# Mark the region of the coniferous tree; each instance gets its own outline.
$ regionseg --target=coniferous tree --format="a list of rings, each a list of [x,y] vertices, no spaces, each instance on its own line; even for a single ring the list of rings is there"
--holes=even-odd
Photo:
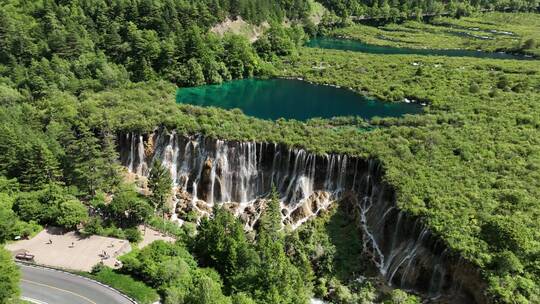
[[[108,190],[110,186],[108,176],[110,172],[107,168],[109,167],[98,138],[84,125],[80,125],[78,129],[68,143],[66,150],[67,157],[66,162],[66,167],[67,175],[71,184],[75,185],[86,194],[93,198],[98,190]]]
[[[309,288],[302,275],[299,269],[295,267],[285,253],[284,236],[281,230],[281,215],[279,197],[278,193],[273,186],[267,206],[261,217],[256,246],[260,261],[258,267],[258,274],[254,279],[256,288],[265,288],[267,292],[261,293],[259,289],[253,292],[258,303],[303,303],[307,300]]]
[[[22,164],[23,170],[20,180],[24,187],[24,189],[39,189],[48,184],[59,181],[61,174],[58,162],[49,149],[43,144],[33,144],[31,148],[25,154]]]
[[[106,164],[106,168],[104,173],[104,177],[109,188],[115,188],[119,185],[121,181],[121,177],[119,173],[121,169],[119,162],[119,155],[116,149],[115,141],[115,137],[111,131],[105,130],[103,136],[103,156]]]
[[[170,173],[167,168],[163,166],[159,160],[154,160],[150,173],[148,181],[148,187],[151,191],[150,200],[153,205],[155,210],[162,213],[163,218],[165,217],[165,213],[167,208],[167,203],[171,195],[173,181],[172,181]]]
[[[280,231],[282,227],[281,207],[280,206],[279,194],[274,185],[272,188],[267,202],[267,206],[263,213],[260,220],[259,229],[259,234],[269,236],[273,239],[277,240],[280,236]]]
[[[223,278],[225,285],[225,290],[228,294],[235,289],[245,290],[245,285],[249,282],[250,270],[249,266],[257,263],[256,253],[250,245],[247,238],[242,224],[230,211],[216,206],[214,209],[214,219],[203,219],[199,228],[199,231],[192,247],[194,251],[204,266],[211,267],[217,270]]]

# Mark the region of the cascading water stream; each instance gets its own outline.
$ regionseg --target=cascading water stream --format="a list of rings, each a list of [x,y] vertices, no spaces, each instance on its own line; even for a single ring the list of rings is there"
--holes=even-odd
[[[175,190],[172,219],[180,222],[195,212],[199,218],[211,215],[213,206],[217,204],[229,209],[244,221],[247,229],[253,229],[266,205],[266,199],[274,184],[281,201],[283,223],[295,229],[303,223],[329,207],[331,203],[340,200],[353,204],[361,231],[365,249],[387,282],[398,287],[420,292],[433,298],[438,298],[444,295],[457,299],[453,304],[468,298],[482,303],[482,283],[462,283],[470,277],[478,277],[477,273],[464,262],[461,270],[453,266],[456,259],[438,244],[425,225],[418,219],[412,218],[397,208],[394,190],[382,181],[383,173],[378,162],[336,154],[320,156],[299,148],[291,148],[275,143],[239,142],[209,139],[203,136],[185,136],[163,130],[157,130],[150,135],[142,136],[133,133],[117,137],[122,140],[119,145],[121,160],[130,172],[142,176],[148,176],[153,160],[160,160],[170,171]]]

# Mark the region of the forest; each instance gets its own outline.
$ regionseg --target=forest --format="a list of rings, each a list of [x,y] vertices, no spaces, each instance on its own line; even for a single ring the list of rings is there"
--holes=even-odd
[[[84,223],[81,233],[120,237],[137,243],[141,236],[135,227],[142,222],[174,233],[180,240],[175,244],[157,243],[123,257],[124,267],[119,271],[97,267],[91,275],[110,282],[130,280],[126,289],[138,294],[141,303],[151,303],[158,294],[168,303],[305,303],[313,295],[339,303],[363,303],[374,300],[387,303],[417,303],[419,299],[398,289],[380,296],[371,282],[356,283],[353,272],[367,267],[368,261],[358,260],[355,255],[342,259],[343,248],[331,242],[328,232],[347,237],[344,241],[358,252],[361,245],[351,220],[339,208],[293,233],[276,229],[276,209],[269,208],[256,235],[244,232],[239,221],[223,210],[216,210],[214,219],[202,222],[194,238],[194,224],[181,229],[162,223],[164,197],[142,197],[131,184],[125,182],[115,146],[118,133],[151,131],[159,125],[186,135],[202,133],[210,137],[235,140],[277,142],[318,153],[339,153],[379,159],[384,163],[387,181],[396,188],[400,208],[420,217],[453,250],[479,267],[488,284],[488,296],[498,303],[532,303],[540,301],[539,189],[540,137],[540,67],[538,61],[517,62],[503,60],[409,56],[390,57],[305,48],[301,45],[319,30],[309,19],[312,2],[301,0],[200,0],[196,1],[156,0],[46,0],[40,1],[0,0],[0,235],[0,243],[35,235],[46,224],[73,229]],[[245,116],[241,112],[174,104],[174,91],[179,86],[210,84],[251,76],[268,77],[300,77],[316,83],[339,85],[389,102],[407,98],[429,103],[423,115],[365,121],[357,118],[313,119],[305,123],[292,120],[265,121]],[[479,10],[538,11],[538,0],[462,1],[321,1],[326,8],[340,17],[363,16],[391,20],[428,14],[461,17]],[[243,36],[227,34],[223,37],[207,32],[214,24],[238,15],[253,23],[270,22],[271,28],[253,45]],[[0,248],[0,301],[11,301],[17,295],[19,275],[8,254]],[[157,169],[154,180],[155,193],[167,193],[167,175]],[[535,34],[534,22],[527,32]]]

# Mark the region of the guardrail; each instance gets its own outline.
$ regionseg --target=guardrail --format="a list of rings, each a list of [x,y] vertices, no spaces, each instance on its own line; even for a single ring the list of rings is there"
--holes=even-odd
[[[128,300],[134,304],[139,304],[136,300],[128,296],[122,292],[108,285],[102,283],[98,281],[78,274],[70,272],[64,269],[61,269],[39,264],[28,262],[17,260],[15,260],[16,263],[21,265],[38,268],[55,271],[58,272],[62,273],[75,277],[81,278],[99,285],[112,291],[120,295]]]

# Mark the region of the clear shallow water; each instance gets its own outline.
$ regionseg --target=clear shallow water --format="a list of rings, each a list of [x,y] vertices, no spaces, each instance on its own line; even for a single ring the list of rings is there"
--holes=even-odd
[[[461,57],[468,57],[485,58],[500,59],[529,60],[533,58],[524,56],[505,53],[496,53],[468,50],[446,50],[424,49],[399,48],[397,47],[379,46],[367,44],[356,40],[326,37],[318,37],[311,40],[305,45],[309,47],[328,49],[344,50],[374,54],[396,54],[436,56]]]
[[[374,117],[398,117],[403,115],[420,113],[422,109],[421,105],[410,103],[388,103],[365,97],[350,90],[328,86],[311,84],[305,81],[285,79],[246,79],[228,82],[220,85],[209,85],[197,87],[178,89],[176,99],[178,103],[190,104],[200,106],[213,106],[228,109],[240,108],[246,115],[264,119],[276,119],[281,118],[303,120],[317,117],[328,118],[340,116],[359,116],[366,119]]]

